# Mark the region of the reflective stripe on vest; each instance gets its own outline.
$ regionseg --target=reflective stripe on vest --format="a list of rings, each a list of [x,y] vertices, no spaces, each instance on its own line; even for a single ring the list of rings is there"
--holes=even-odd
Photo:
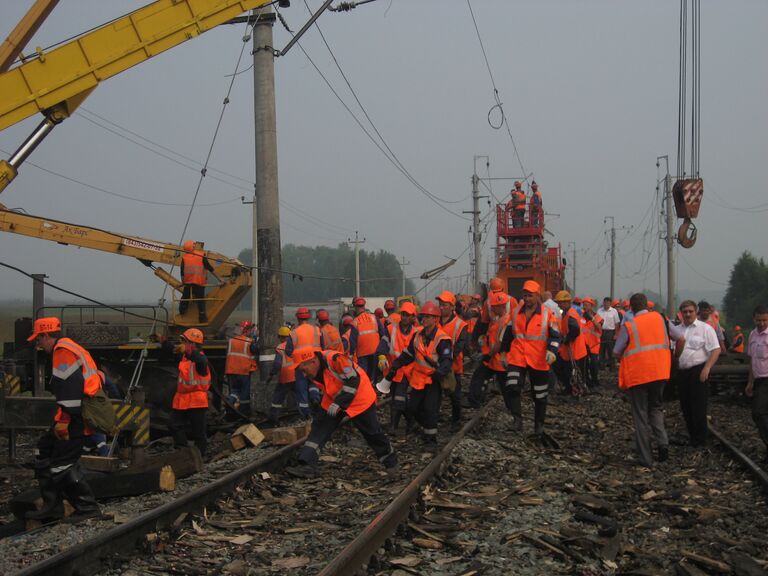
[[[291,331],[291,338],[293,345],[294,352],[300,349],[311,347],[319,349],[321,345],[321,333],[319,327],[306,323],[298,326]]]
[[[345,410],[346,414],[352,418],[367,410],[376,400],[376,394],[366,373],[342,353],[331,351],[323,351],[322,354],[327,366],[323,373],[323,382],[314,381],[323,387],[323,397],[321,401],[321,407],[326,410],[340,392],[354,393],[354,398]],[[345,385],[346,375],[336,371],[333,366],[337,358],[350,363],[359,381],[357,389]]]
[[[438,360],[437,348],[440,342],[445,341],[450,341],[450,336],[437,327],[433,338],[428,345],[425,345],[425,339],[423,331],[418,332],[413,339],[413,346],[415,354],[415,358],[413,363],[414,367],[411,376],[411,386],[415,389],[422,389],[431,382],[432,375],[436,372],[436,367]],[[432,363],[428,362],[426,358],[432,359]]]
[[[225,368],[225,374],[233,374],[246,375],[253,371],[257,368],[256,360],[250,352],[250,347],[253,341],[250,337],[237,336],[229,339]]]
[[[281,342],[276,348],[276,352],[281,356],[281,367],[278,376],[278,383],[282,384],[295,382],[295,366],[291,357],[285,353],[286,342]]]
[[[517,331],[516,327],[517,317],[523,306],[524,305],[519,305],[513,313],[512,320],[507,324],[512,326],[515,333],[514,338],[529,341],[546,341],[548,338],[549,316],[550,312],[546,306],[541,305],[541,314],[542,318],[541,323],[541,334],[529,335],[524,332],[521,333]]]
[[[325,349],[334,351],[343,352],[343,344],[338,330],[332,325],[329,323],[324,325],[320,328],[324,337],[324,341]]]
[[[78,358],[76,362],[69,366],[64,367],[58,366],[53,366],[53,375],[62,379],[66,379],[74,373],[76,369],[81,368],[84,381],[84,386],[83,393],[88,396],[94,396],[102,386],[97,366],[95,362],[88,351],[68,338],[60,338],[56,343],[54,351],[59,348],[68,350]]]
[[[367,312],[363,312],[353,319],[353,325],[358,329],[357,356],[362,357],[374,354],[379,343],[378,321],[374,316]]]
[[[202,251],[197,250],[192,253],[185,253],[182,257],[184,265],[184,269],[182,281],[185,284],[205,285],[207,280],[207,276],[204,265],[204,259]]]
[[[624,358],[630,357],[636,354],[653,350],[670,350],[670,344],[669,339],[666,334],[666,328],[665,330],[665,341],[662,343],[637,346],[631,349],[627,349],[622,356]],[[626,320],[625,324],[634,339],[634,343],[640,343],[640,335],[634,318]]]

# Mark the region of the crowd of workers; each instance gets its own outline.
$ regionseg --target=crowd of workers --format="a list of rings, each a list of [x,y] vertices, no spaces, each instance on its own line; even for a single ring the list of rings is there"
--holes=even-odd
[[[383,310],[367,311],[365,298],[354,298],[352,310],[334,326],[326,309],[317,310],[313,324],[309,308],[298,308],[295,325],[281,327],[269,383],[276,379],[269,418],[277,422],[289,389],[294,391],[300,416],[312,419],[311,431],[290,473],[301,477],[315,475],[323,447],[341,423],[348,419],[357,428],[388,474],[398,471],[398,458],[389,436],[398,435],[404,418],[406,435],[419,434],[428,450],[437,447],[440,408],[444,394],[451,400],[451,429],[461,426],[463,403],[474,409],[484,404],[489,384],[495,384],[510,415],[510,432],[523,432],[521,395],[529,383],[533,402],[533,437],[547,445],[545,427],[548,397],[559,381],[561,393],[575,396],[601,386],[600,369],[612,375],[618,360],[618,387],[627,393],[634,424],[636,462],[649,467],[668,458],[670,441],[665,430],[662,398],[664,387],[671,380],[675,383],[690,446],[707,444],[708,378],[721,353],[746,351],[751,361],[746,395],[753,398],[752,414],[761,438],[768,448],[768,306],[754,308],[754,328],[746,339],[737,325],[729,346],[715,310],[706,302],[682,301],[676,318],[668,319],[641,292],[622,302],[605,297],[600,308],[592,297],[574,298],[564,289],[553,296],[532,279],[523,283],[520,301],[505,291],[502,280],[493,278],[484,301],[479,294],[460,298],[446,291],[420,307],[405,301],[397,311],[394,301],[387,301]],[[62,334],[61,322],[56,316],[36,319],[30,341],[52,357],[52,388],[58,408],[51,429],[41,437],[36,450],[35,473],[43,498],[43,509],[27,514],[32,520],[60,517],[63,497],[75,507],[75,520],[99,515],[98,506],[79,466],[80,455],[89,447],[104,447],[104,433],[84,415],[89,400],[111,384],[86,349]],[[171,431],[176,445],[187,446],[186,428],[202,455],[207,451],[206,416],[212,375],[201,329],[189,328],[181,336],[178,383],[172,403]],[[259,345],[256,328],[246,320],[229,340],[225,370],[231,407],[249,413],[251,375],[257,368]],[[377,390],[392,397],[388,432],[382,426],[377,415]],[[462,393],[465,366],[473,366],[466,395]]]

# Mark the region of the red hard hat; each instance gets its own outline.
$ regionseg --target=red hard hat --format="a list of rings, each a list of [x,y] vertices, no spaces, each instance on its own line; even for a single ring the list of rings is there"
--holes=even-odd
[[[384,304],[384,308],[386,311],[395,310],[396,306],[394,300],[390,299],[386,300]]]
[[[427,301],[421,308],[419,313],[422,315],[440,316],[440,312],[438,307],[433,301]]]
[[[299,319],[309,319],[311,316],[309,309],[306,307],[301,307],[297,309],[296,314],[296,318]]]
[[[353,301],[353,305],[356,306],[365,306],[366,302],[365,298],[359,297],[355,297]]]
[[[329,315],[328,311],[324,309],[319,309],[316,314],[316,317],[318,321],[325,321],[329,320]]]
[[[342,324],[345,325],[352,325],[354,321],[355,320],[351,317],[353,316],[345,315],[342,320]]]
[[[374,315],[378,318],[383,318],[384,316],[384,310],[381,308],[376,308],[374,312]]]
[[[182,333],[182,337],[190,342],[202,345],[204,340],[202,331],[196,328],[191,328]]]
[[[249,320],[245,320],[241,322],[240,327],[243,332],[245,332],[249,330],[253,327],[253,323]]]

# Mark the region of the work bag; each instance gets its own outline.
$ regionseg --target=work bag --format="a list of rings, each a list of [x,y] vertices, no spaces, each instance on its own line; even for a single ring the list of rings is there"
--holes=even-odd
[[[82,414],[85,424],[92,429],[106,433],[111,433],[115,427],[116,423],[116,416],[110,400],[107,397],[102,389],[99,389],[94,396],[84,396],[82,402]]]
[[[442,389],[452,393],[456,390],[457,384],[456,376],[452,370],[444,376],[440,383]]]

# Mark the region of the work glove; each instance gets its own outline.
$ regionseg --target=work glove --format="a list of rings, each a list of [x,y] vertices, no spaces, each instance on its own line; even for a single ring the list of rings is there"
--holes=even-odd
[[[389,363],[386,356],[382,354],[378,356],[378,367],[381,373],[386,373],[389,369]]]
[[[316,405],[320,405],[322,398],[322,394],[318,388],[314,387],[309,389],[309,399],[311,404]]]
[[[546,353],[546,361],[548,365],[550,365],[554,364],[557,358],[557,356],[551,351],[547,350]]]
[[[328,415],[332,417],[342,417],[345,415],[344,411],[340,406],[333,402],[326,410]]]
[[[56,422],[53,431],[56,436],[59,440],[69,440],[68,422]]]

